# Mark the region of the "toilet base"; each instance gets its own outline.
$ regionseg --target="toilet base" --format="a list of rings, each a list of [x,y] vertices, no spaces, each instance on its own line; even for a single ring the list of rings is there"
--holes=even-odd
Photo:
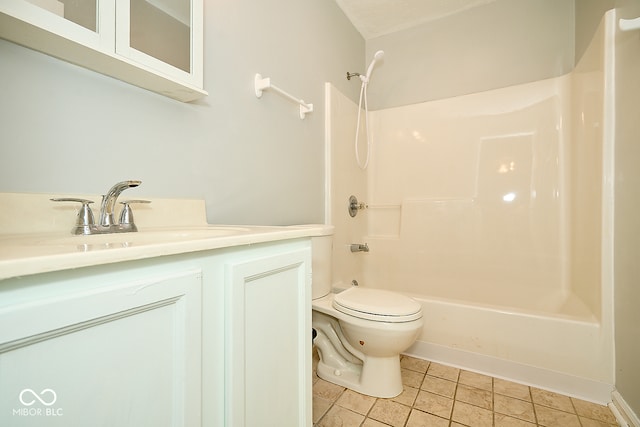
[[[367,357],[363,364],[357,364],[349,362],[341,368],[334,368],[324,363],[320,353],[320,360],[317,367],[317,373],[319,377],[332,383],[346,387],[359,393],[375,397],[384,398],[391,398],[397,396],[402,393],[403,389],[401,374],[400,360],[399,356],[387,357]]]

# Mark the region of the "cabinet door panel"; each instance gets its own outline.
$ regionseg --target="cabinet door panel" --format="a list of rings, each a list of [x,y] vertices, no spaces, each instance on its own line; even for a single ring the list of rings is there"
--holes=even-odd
[[[298,424],[298,409],[301,402],[299,398],[284,397],[279,390],[304,395],[298,374],[303,368],[305,361],[301,356],[299,348],[301,346],[299,328],[302,323],[298,298],[301,293],[297,269],[289,269],[248,281],[245,285],[245,388],[245,405],[248,409],[245,414],[246,426],[260,426],[264,414],[269,414],[275,420],[280,420],[282,426],[294,426]]]
[[[0,310],[0,325],[15,324],[18,330],[25,322],[34,334],[9,341],[2,339],[12,334],[0,334],[0,425],[25,426],[113,425],[122,426],[190,426],[200,424],[200,308],[201,274],[193,272],[183,276],[130,283],[105,289],[95,294],[66,297],[60,300],[48,300]],[[90,307],[99,307],[100,317],[92,317]]]
[[[63,1],[53,0],[15,0],[0,2],[0,13],[16,18],[33,26],[92,49],[112,51],[115,49],[115,29],[113,24],[115,17],[115,4],[113,0],[108,1],[86,0]],[[47,48],[46,52],[56,56],[60,56],[58,50],[63,43],[33,31],[31,27],[24,27],[13,32],[2,32],[2,36],[10,40],[41,50],[33,44],[34,40],[46,39],[46,44],[42,41],[40,45]],[[21,38],[24,32],[28,33],[28,38]],[[8,21],[3,24],[9,24],[13,21]]]
[[[116,52],[124,57],[176,79],[181,80],[198,87],[202,87],[202,56],[203,44],[202,15],[191,12],[195,10],[202,10],[202,0],[175,0],[170,2],[155,0],[130,0],[117,3],[116,16]]]
[[[290,253],[227,266],[227,306],[229,313],[227,328],[227,392],[228,400],[226,422],[228,426],[265,427],[297,427],[311,425],[311,348],[309,251],[302,250]]]
[[[191,69],[191,21],[190,0],[174,1],[176,8],[166,9],[154,6],[155,1],[143,0],[130,0],[130,46],[135,49],[189,73]]]
[[[55,15],[77,24],[93,32],[98,32],[98,0],[26,0],[27,2],[35,5]]]

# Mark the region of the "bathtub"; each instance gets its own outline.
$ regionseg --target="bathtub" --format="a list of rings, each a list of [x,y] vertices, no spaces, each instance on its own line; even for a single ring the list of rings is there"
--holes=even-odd
[[[424,328],[417,341],[405,354],[570,395],[603,404],[610,402],[613,388],[606,379],[609,374],[607,367],[612,356],[606,331],[577,296],[557,294],[552,300],[546,292],[541,299],[529,294],[525,301],[513,302],[510,306],[480,301],[465,301],[460,299],[404,293],[422,303],[424,318]]]

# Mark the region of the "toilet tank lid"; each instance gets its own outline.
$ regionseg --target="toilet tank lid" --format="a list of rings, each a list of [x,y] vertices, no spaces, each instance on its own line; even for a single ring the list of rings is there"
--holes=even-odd
[[[415,314],[421,311],[421,306],[418,302],[411,298],[398,293],[384,290],[353,287],[335,295],[334,300],[334,304],[353,310],[365,313],[387,316],[405,316]]]

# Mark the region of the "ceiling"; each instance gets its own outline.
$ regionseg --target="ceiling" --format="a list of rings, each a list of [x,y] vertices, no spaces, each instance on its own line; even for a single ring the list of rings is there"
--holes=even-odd
[[[383,35],[409,28],[496,1],[497,0],[335,0],[356,28],[365,39],[370,39]]]

